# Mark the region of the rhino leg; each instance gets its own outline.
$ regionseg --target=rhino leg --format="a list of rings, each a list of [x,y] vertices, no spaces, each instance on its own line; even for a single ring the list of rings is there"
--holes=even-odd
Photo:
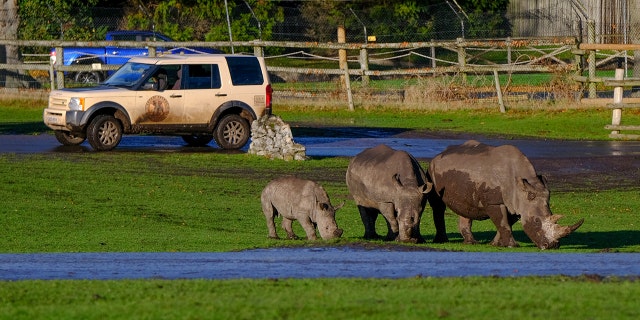
[[[308,218],[304,219],[299,220],[299,221],[305,232],[308,240],[317,240],[316,232],[315,231],[315,224]]]
[[[436,229],[436,234],[433,243],[443,243],[448,242],[448,237],[446,233],[445,217],[446,205],[433,189],[429,195],[428,201],[432,209],[434,225]]]
[[[278,235],[277,234],[274,219],[275,221],[275,216],[277,216],[277,212],[273,206],[270,202],[263,202],[262,207],[263,212],[265,216],[269,234],[269,238],[275,239],[279,239]]]
[[[417,239],[417,242],[415,243],[424,243],[426,242],[424,238],[422,237],[420,229],[420,223],[417,223],[416,225],[415,223],[411,231],[413,236]]]
[[[468,244],[477,244],[478,242],[474,237],[471,230],[472,226],[472,220],[465,217],[460,216],[459,219],[458,223],[458,227],[459,231],[463,238],[463,243]]]
[[[508,247],[517,247],[519,246],[515,241],[512,234],[511,223],[509,218],[509,214],[504,204],[499,206],[492,206],[487,209],[487,213],[497,229],[497,233],[493,240],[492,240],[491,244],[495,246]]]
[[[387,240],[391,240],[398,239],[398,236],[400,241],[409,241],[410,237],[410,229],[408,230],[405,228],[402,235],[399,234],[399,223],[396,217],[395,206],[391,203],[384,203],[380,205],[380,212],[385,218],[388,224],[388,229]]]
[[[358,209],[365,229],[364,239],[377,239],[381,237],[376,233],[375,227],[377,218],[379,213],[377,210],[358,205]]]
[[[285,231],[286,231],[288,239],[298,239],[298,238],[293,231],[292,226],[292,224],[293,220],[283,217],[282,226]]]

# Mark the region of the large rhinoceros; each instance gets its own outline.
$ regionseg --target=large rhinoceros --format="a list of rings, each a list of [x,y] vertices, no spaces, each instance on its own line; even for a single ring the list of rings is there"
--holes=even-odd
[[[425,242],[420,233],[420,223],[422,212],[426,204],[428,193],[431,189],[431,183],[427,182],[426,174],[417,161],[408,152],[395,150],[385,145],[379,145],[372,148],[366,149],[357,155],[350,161],[346,174],[346,181],[348,188],[356,203],[365,229],[364,238],[369,239],[378,238],[375,228],[376,220],[379,213],[383,215],[387,222],[388,230],[387,239],[405,242]]]
[[[314,181],[292,177],[283,177],[270,181],[262,191],[261,198],[262,209],[265,216],[270,238],[278,238],[274,220],[277,215],[283,216],[282,227],[286,232],[289,239],[297,239],[292,227],[293,220],[297,220],[304,229],[309,240],[316,240],[316,225],[322,239],[326,240],[341,237],[343,230],[338,228],[335,218],[335,213],[344,203],[336,207],[332,206],[329,197],[324,188]]]
[[[560,240],[581,226],[583,219],[571,226],[561,226],[556,223],[562,216],[552,215],[549,205],[550,194],[544,178],[536,174],[534,167],[520,150],[511,145],[491,146],[470,140],[461,145],[450,146],[431,161],[428,172],[434,187],[429,199],[435,216],[443,216],[446,206],[460,216],[458,226],[465,243],[476,243],[471,231],[472,220],[491,219],[497,229],[497,233],[491,244],[496,246],[513,247],[518,246],[512,235],[512,225],[520,219],[525,233],[540,249],[557,248]],[[437,226],[437,230],[444,230],[444,225]]]

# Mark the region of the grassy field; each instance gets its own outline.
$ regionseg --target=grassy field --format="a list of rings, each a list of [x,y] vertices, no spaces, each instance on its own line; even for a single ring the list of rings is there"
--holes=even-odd
[[[294,130],[310,126],[348,126],[382,128],[393,128],[423,131],[493,135],[509,138],[529,137],[547,139],[596,140],[608,140],[609,131],[605,130],[604,126],[611,123],[611,110],[607,108],[584,107],[571,103],[555,105],[533,105],[523,101],[503,114],[496,107],[489,107],[484,104],[465,109],[463,104],[449,108],[445,105],[439,105],[429,109],[399,110],[395,108],[377,108],[357,109],[353,113],[344,106],[340,107],[274,106],[274,113],[292,125]],[[10,101],[0,103],[0,134],[40,134],[48,131],[42,122],[42,111],[46,105],[46,101]],[[624,111],[621,124],[637,125],[640,121],[640,109],[630,109]]]
[[[0,154],[0,224],[4,227],[0,239],[0,253],[163,251],[225,251],[288,245],[316,245],[302,240],[270,240],[260,208],[259,193],[269,180],[282,175],[293,174],[318,181],[326,188],[334,203],[347,202],[337,215],[338,224],[346,231],[342,239],[327,244],[334,245],[360,242],[363,231],[357,211],[345,188],[344,175],[348,162],[347,158],[326,158],[297,162],[274,161],[242,154],[198,153],[193,154],[116,152],[99,153]],[[634,278],[617,279],[586,275],[582,277],[468,278],[353,279],[180,280],[71,281],[0,281],[0,319],[268,319],[335,318],[472,319],[518,318],[525,319],[637,319],[640,313],[636,298],[640,292],[640,283]],[[606,139],[603,127],[609,120],[609,110],[561,108],[550,110],[519,109],[503,114],[487,110],[423,111],[359,110],[354,113],[334,109],[288,108],[276,112],[299,128],[309,125],[395,127],[417,130],[439,130],[518,137],[524,136],[563,139]],[[551,211],[566,214],[561,223],[569,223],[583,217],[586,223],[563,241],[559,252],[640,252],[640,232],[635,214],[640,208],[639,188],[601,190],[595,186],[552,192]],[[474,223],[475,236],[483,243],[474,246],[464,245],[455,228],[456,217],[449,212],[446,217],[450,244],[430,244],[434,232],[428,207],[423,217],[422,231],[428,243],[420,245],[447,250],[516,252],[538,252],[517,223],[514,227],[514,235],[521,248],[494,248],[487,244],[496,232],[489,221]],[[0,133],[48,134],[40,121],[42,105],[16,102],[0,106]],[[640,114],[631,114],[629,119],[640,120]],[[295,223],[297,234],[304,234]]]

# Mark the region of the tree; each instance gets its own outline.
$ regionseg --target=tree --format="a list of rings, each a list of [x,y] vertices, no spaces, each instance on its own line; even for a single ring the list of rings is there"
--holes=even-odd
[[[18,4],[16,0],[0,0],[0,32],[4,35],[5,39],[13,40],[17,39],[19,22],[18,9]],[[23,77],[18,70],[14,70],[0,69],[0,87],[28,87],[28,82],[22,80]],[[7,64],[16,64],[20,63],[20,58],[19,47],[12,45],[2,45],[0,48],[0,63]]]
[[[225,4],[224,0],[171,0],[167,1],[149,1],[140,10],[140,5],[128,7],[126,17],[127,23],[126,27],[132,29],[146,29],[152,27],[178,41],[196,40],[215,41],[228,41],[229,37]],[[281,8],[277,7],[273,1],[259,0],[227,0],[228,6],[233,40],[239,40],[270,39],[273,25],[284,20],[284,16]]]
[[[53,39],[70,40],[92,40],[103,39],[105,28],[97,28],[93,22],[91,9],[99,0],[16,0],[19,4],[20,27],[18,35],[20,39],[39,40],[49,40]]]
[[[459,3],[468,14],[469,22],[469,31],[467,35],[470,37],[508,37],[511,33],[511,26],[505,15],[509,1],[507,0],[460,0]]]
[[[342,24],[346,26],[349,34],[360,34],[364,24],[367,28],[368,34],[377,36],[378,41],[385,42],[414,41],[427,41],[431,39],[449,39],[461,36],[461,31],[458,22],[462,17],[465,27],[465,34],[476,37],[491,36],[500,36],[509,34],[509,24],[504,16],[509,0],[442,0],[420,1],[415,0],[351,1],[319,0],[317,1],[304,1],[300,5],[301,10],[307,21],[307,35],[320,41],[334,41],[336,25]],[[460,13],[460,18],[455,13]]]

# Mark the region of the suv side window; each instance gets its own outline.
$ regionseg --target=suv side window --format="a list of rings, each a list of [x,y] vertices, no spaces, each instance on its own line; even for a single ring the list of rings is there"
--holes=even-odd
[[[231,76],[231,78],[233,85],[260,85],[264,83],[260,64],[257,58],[253,57],[226,57],[227,62]]]
[[[184,89],[217,89],[221,87],[221,82],[219,69],[218,65],[214,64],[192,64],[184,66],[186,67],[185,74],[186,81],[182,80],[185,84]]]

